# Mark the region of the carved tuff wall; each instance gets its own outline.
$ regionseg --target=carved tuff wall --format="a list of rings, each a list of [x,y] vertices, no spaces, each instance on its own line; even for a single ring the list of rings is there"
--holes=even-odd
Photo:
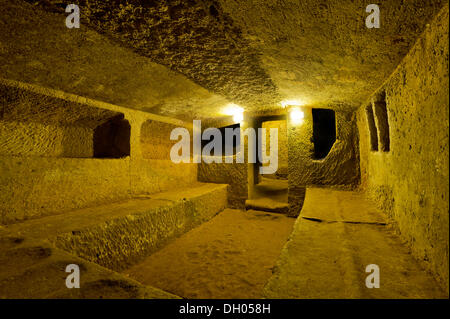
[[[48,214],[58,213],[82,207],[128,198],[138,194],[148,194],[186,186],[196,182],[197,178],[197,168],[195,164],[174,164],[166,152],[161,152],[168,147],[165,140],[169,141],[170,131],[154,130],[148,132],[146,123],[156,123],[157,128],[166,127],[185,126],[183,122],[87,99],[57,91],[7,80],[0,80],[0,172],[0,199],[1,223],[8,223]],[[148,157],[149,151],[146,143],[141,142],[150,140],[152,134],[158,135],[153,140],[158,158]],[[163,140],[157,142],[158,136]],[[165,133],[166,139],[160,136]]]
[[[448,257],[449,187],[449,82],[448,19],[448,4],[427,28],[397,69],[373,97],[358,111],[358,124],[360,135],[361,172],[362,184],[373,196],[378,205],[385,210],[396,223],[402,235],[409,243],[415,255],[428,263],[432,271],[439,276],[444,286],[448,287]]]

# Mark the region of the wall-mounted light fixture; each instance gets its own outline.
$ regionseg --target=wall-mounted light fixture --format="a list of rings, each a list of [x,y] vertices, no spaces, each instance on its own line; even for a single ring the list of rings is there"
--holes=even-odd
[[[294,99],[290,100],[283,100],[281,103],[282,107],[288,110],[291,123],[295,125],[298,125],[302,123],[304,118],[304,112],[303,112],[300,107],[305,103],[301,100],[297,99]]]
[[[243,121],[244,117],[244,109],[240,106],[236,104],[232,103],[230,104],[228,104],[223,111],[224,114],[227,115],[233,116],[233,121],[237,123],[239,123]]]
[[[243,121],[244,118],[243,111],[240,112],[233,115],[233,121],[237,123],[239,122],[239,123]]]
[[[294,107],[289,110],[290,119],[293,124],[301,124],[304,118],[304,112],[299,109],[301,108],[295,107]]]

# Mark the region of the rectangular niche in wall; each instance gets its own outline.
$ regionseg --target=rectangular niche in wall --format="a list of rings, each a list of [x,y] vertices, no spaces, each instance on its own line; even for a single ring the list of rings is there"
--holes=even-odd
[[[128,122],[124,118],[124,114],[117,112],[42,94],[21,88],[0,84],[0,155],[5,156],[46,157],[66,158],[121,157],[129,155],[130,129]]]
[[[313,123],[313,132],[314,154],[314,159],[322,159],[327,156],[336,140],[336,132],[335,113],[333,110],[325,109],[312,109]]]
[[[378,141],[377,130],[374,117],[373,111],[372,104],[370,104],[366,106],[366,114],[369,132],[371,151],[378,151]]]
[[[375,116],[376,124],[378,131],[378,138],[380,150],[384,152],[389,152],[390,148],[390,139],[388,118],[386,100],[386,95],[384,91],[378,95],[374,101],[373,106]]]
[[[231,146],[233,150],[233,155],[236,155],[237,150],[239,149],[240,143],[240,124],[238,123],[239,124],[235,124],[224,127],[219,128],[222,138],[222,155],[226,155],[225,150],[226,152],[226,145]],[[234,135],[232,140],[228,141],[226,139],[226,129],[230,129],[234,131],[236,128],[238,133]],[[213,138],[212,136],[209,140],[203,140],[202,138],[202,148],[208,144]]]
[[[123,118],[122,114],[109,119],[104,123],[98,126],[94,130],[94,157],[99,158],[122,158],[130,155],[130,141],[131,127],[128,121]]]

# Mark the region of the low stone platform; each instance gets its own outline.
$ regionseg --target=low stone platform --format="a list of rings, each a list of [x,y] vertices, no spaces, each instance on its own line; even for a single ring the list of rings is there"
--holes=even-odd
[[[179,297],[156,288],[143,285],[129,278],[110,270],[72,255],[60,249],[56,248],[48,242],[43,240],[29,239],[7,235],[4,229],[0,229],[0,299],[15,299],[30,298],[34,299],[49,298],[75,298],[100,299],[104,298],[159,299],[173,299]],[[65,271],[68,264],[75,264],[79,266],[80,272],[80,288],[74,288],[70,289],[66,287],[66,279],[69,274]]]
[[[57,247],[110,269],[119,271],[128,267],[157,249],[169,240],[189,230],[207,220],[227,207],[227,185],[198,183],[191,188],[139,197],[106,205],[77,210],[67,213],[27,221],[22,223],[10,225],[5,227],[11,234],[15,234],[25,238],[47,239]]]
[[[175,237],[206,221],[227,207],[227,185],[198,183],[187,189],[136,197],[132,199],[100,206],[77,210],[67,213],[39,218],[16,224],[0,227],[0,298],[178,298],[173,295],[152,287],[144,286],[116,272],[128,267],[142,258],[147,256]],[[68,289],[65,285],[66,276],[65,267],[69,264],[76,264],[80,266],[81,274],[81,289]]]
[[[425,270],[425,265],[413,257],[408,249],[397,235],[383,214],[374,207],[361,193],[308,187],[303,208],[294,226],[294,230],[282,251],[273,275],[265,286],[264,295],[268,298],[299,298],[303,299],[316,298],[326,299],[333,298],[448,298],[448,293],[442,290],[432,275]],[[371,273],[366,273],[366,265],[377,264],[380,270],[380,288],[366,288],[366,278]]]
[[[254,190],[253,198],[245,201],[245,206],[247,210],[255,210],[271,212],[284,214],[288,214],[289,209],[288,200],[288,185],[287,180],[283,180],[273,179],[263,177],[259,184],[255,185]]]
[[[245,202],[245,206],[247,210],[254,210],[270,212],[285,214],[287,214],[288,213],[289,207],[287,203],[280,202],[272,199],[270,198],[259,198],[257,199],[246,200]]]

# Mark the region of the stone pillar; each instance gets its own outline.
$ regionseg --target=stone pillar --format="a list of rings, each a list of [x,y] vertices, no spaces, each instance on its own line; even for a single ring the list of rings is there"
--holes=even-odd
[[[125,118],[129,121],[131,127],[130,134],[130,157],[129,161],[130,183],[130,188],[129,193],[132,195],[143,193],[143,189],[139,187],[142,176],[141,172],[139,171],[139,167],[141,167],[141,162],[143,161],[142,154],[141,142],[140,142],[142,123],[143,125],[144,120],[133,114],[125,114]]]
[[[257,171],[258,165],[255,163],[249,163],[249,157],[254,156],[257,160],[257,136],[255,133],[255,139],[252,147],[250,147],[247,135],[244,138],[244,143],[243,147],[245,154],[245,163],[247,163],[247,173],[248,195],[248,199],[252,199],[254,192],[255,178],[257,178]],[[247,114],[245,114],[244,119],[241,124],[241,135],[248,128],[252,128],[256,131],[257,131],[255,119],[251,117]]]
[[[126,118],[129,122],[131,128],[130,133],[130,157],[133,158],[142,158],[141,144],[140,142],[141,128],[144,121],[143,120],[131,115],[132,114],[125,114],[125,120]]]
[[[307,182],[308,175],[306,171],[308,161],[310,161],[314,152],[314,145],[312,140],[313,134],[313,129],[312,108],[302,108],[304,115],[302,122],[294,123],[288,114],[287,118],[288,150],[288,192],[289,216],[298,216],[303,205]]]

